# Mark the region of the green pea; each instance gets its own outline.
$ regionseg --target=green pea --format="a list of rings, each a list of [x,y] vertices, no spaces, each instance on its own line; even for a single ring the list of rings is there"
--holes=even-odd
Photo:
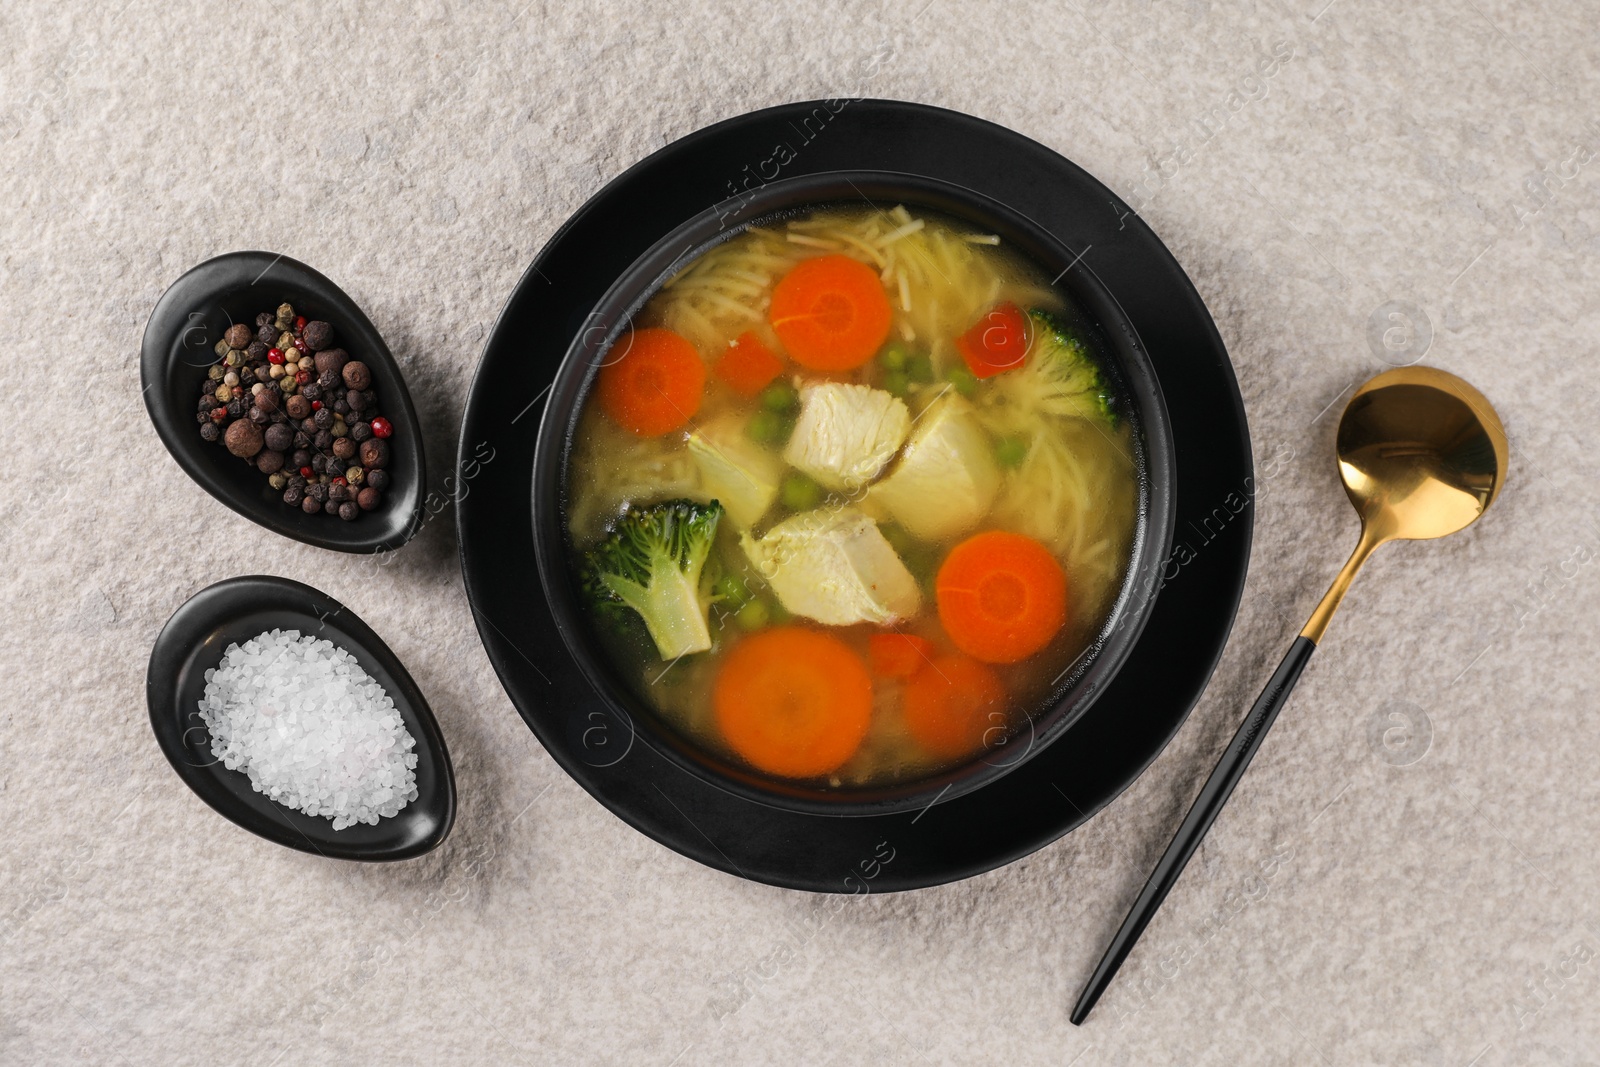
[[[885,368],[889,370],[900,370],[906,367],[911,356],[901,344],[891,344],[883,353],[880,358]]]
[[[771,620],[771,613],[766,603],[759,599],[754,599],[743,605],[735,614],[735,619],[739,626],[746,630],[756,630],[768,625]]]
[[[798,394],[793,385],[786,381],[779,381],[770,385],[761,393],[760,401],[764,410],[780,414],[792,412],[798,410],[799,402]]]
[[[804,475],[795,473],[785,477],[780,487],[780,500],[785,508],[797,512],[805,511],[816,507],[821,502],[823,495],[822,486]]]
[[[976,376],[963,364],[954,364],[946,373],[947,378],[956,392],[965,397],[971,397],[976,390],[978,383]]]
[[[736,611],[750,601],[753,595],[742,575],[724,574],[715,584],[715,594],[732,610]]]
[[[905,370],[896,369],[887,371],[883,376],[882,383],[882,388],[893,395],[899,397],[903,397],[909,392],[910,380]]]
[[[782,415],[770,410],[762,410],[752,416],[747,425],[746,432],[751,439],[762,444],[778,444],[787,436],[784,432],[784,419]]]
[[[924,353],[919,353],[910,357],[906,364],[906,372],[912,382],[927,383],[934,381],[934,370],[931,355]]]
[[[1029,449],[1029,442],[1021,437],[1012,436],[1002,438],[995,443],[995,458],[1002,467],[1013,468],[1020,466],[1027,456]]]

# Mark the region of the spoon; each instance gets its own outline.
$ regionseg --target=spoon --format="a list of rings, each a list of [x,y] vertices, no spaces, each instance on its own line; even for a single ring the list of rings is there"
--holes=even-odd
[[[1393,540],[1439,538],[1466,528],[1484,513],[1502,488],[1507,471],[1508,443],[1504,429],[1486,397],[1460,378],[1435,368],[1407,367],[1382,373],[1358,388],[1342,414],[1336,448],[1341,480],[1362,521],[1361,539],[1262,693],[1217,764],[1081,994],[1070,1017],[1075,1025],[1084,1021],[1155,914],[1237,784],[1285,702],[1360,568],[1378,546]]]

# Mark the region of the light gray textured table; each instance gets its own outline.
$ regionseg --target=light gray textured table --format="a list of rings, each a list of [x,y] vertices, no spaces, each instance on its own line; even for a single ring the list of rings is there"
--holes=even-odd
[[[831,4],[771,11],[744,4],[222,4],[20,2],[0,9],[0,575],[0,1063],[671,1063],[1580,1064],[1600,1058],[1600,816],[1594,700],[1600,534],[1596,521],[1600,212],[1594,167],[1599,40],[1586,5],[1473,0],[1395,6],[1354,0],[1261,3]],[[959,885],[831,907],[827,900],[746,883],[697,866],[631,831],[565,778],[516,716],[483,655],[463,596],[450,515],[440,516],[378,577],[359,578],[349,558],[276,540],[206,497],[163,452],[142,407],[134,354],[154,299],[187,266],[226,249],[270,247],[318,266],[362,303],[406,367],[435,458],[449,457],[481,341],[516,278],[559,223],[602,183],[660,144],[717,120],[780,101],[848,95],[899,97],[953,107],[1008,125],[1069,155],[1135,205],[1185,265],[1220,324],[1248,402],[1261,485],[1253,565],[1236,632],[1208,695],[1148,774],[1088,826],[1020,863]],[[266,844],[220,819],[184,788],[154,748],[142,686],[148,646],[174,607],[210,581],[259,570],[324,587],[375,625],[429,694],[455,757],[463,809],[447,846],[423,860],[379,868],[323,861]],[[1424,359],[1475,381],[1504,415],[1513,443],[1510,486],[1485,522],[1451,541],[1386,549],[1367,569],[1254,768],[1087,1027],[1065,1022],[1071,1001],[1233,726],[1353,543],[1356,527],[1328,459],[1343,392],[1428,343]]]

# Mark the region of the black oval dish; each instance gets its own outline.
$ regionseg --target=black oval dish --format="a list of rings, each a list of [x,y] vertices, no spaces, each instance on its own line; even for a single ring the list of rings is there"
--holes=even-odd
[[[594,688],[639,727],[640,738],[689,771],[749,799],[787,809],[830,815],[863,816],[922,808],[937,798],[947,802],[1010,773],[1048,748],[1090,706],[1118,671],[1148,620],[1172,537],[1171,478],[1174,460],[1166,407],[1156,375],[1133,327],[1113,296],[1085,264],[1083,255],[1025,217],[973,189],[923,176],[883,171],[841,171],[785,178],[710,207],[665,235],[623,274],[593,308],[587,327],[574,338],[549,394],[535,449],[533,488],[534,541],[543,589],[571,655]],[[563,505],[572,492],[567,482],[572,442],[586,398],[616,339],[627,330],[643,305],[687,263],[751,226],[816,208],[874,206],[934,212],[999,237],[1070,296],[1074,318],[1081,316],[1133,431],[1140,499],[1134,540],[1120,594],[1100,632],[1043,703],[1018,730],[966,763],[908,783],[869,789],[831,789],[815,783],[779,781],[720,758],[672,730],[626,686],[580,610]]]
[[[456,792],[448,750],[427,702],[405,668],[372,629],[339,602],[307,585],[274,576],[244,576],[221,581],[196,593],[175,612],[154,643],[147,674],[147,699],[151,724],[162,751],[185,784],[216,811],[243,828],[278,844],[327,857],[367,861],[403,860],[427,853],[443,842],[452,827],[456,809]],[[230,770],[211,755],[209,732],[198,711],[207,670],[217,666],[229,644],[241,643],[275,627],[327,639],[350,652],[392,699],[416,745],[418,798],[376,825],[356,824],[335,832],[330,819],[285,808],[255,790],[244,771]]]
[[[393,550],[405,544],[421,526],[426,471],[419,424],[399,366],[366,315],[337,285],[315,270],[284,255],[242,250],[207,260],[184,273],[159,299],[148,321],[141,348],[141,379],[147,409],[159,436],[181,467],[199,484],[232,510],[279,534],[317,547],[350,552]],[[260,472],[218,443],[200,438],[194,410],[199,384],[217,358],[213,347],[234,322],[253,323],[258,312],[274,310],[286,300],[298,313],[333,324],[336,343],[370,368],[381,411],[396,429],[391,439],[390,486],[380,507],[350,523],[328,514],[309,515],[284,503]]]
[[[736,117],[681,138],[636,164],[591,198],[541,250],[508,300],[483,351],[462,424],[458,457],[475,479],[456,510],[464,583],[486,652],[517,711],[560,766],[604,807],[645,835],[689,858],[739,877],[802,890],[855,893],[907,890],[973,876],[1021,858],[1083,824],[1135,780],[1173,737],[1209,680],[1229,634],[1245,582],[1253,520],[1253,473],[1245,412],[1225,347],[1199,295],[1159,237],[1104,185],[1052,149],[1006,128],[953,111],[897,101],[848,99],[794,103]],[[782,810],[711,785],[635,739],[634,724],[599,698],[568,655],[530,559],[534,426],[561,360],[601,294],[659,238],[714,203],[779,176],[864,168],[926,174],[979,190],[1031,218],[1068,245],[1079,249],[1138,329],[1166,396],[1175,445],[1175,546],[1161,573],[1162,590],[1145,631],[1123,668],[1091,708],[1048,751],[980,790],[916,811],[848,819]]]

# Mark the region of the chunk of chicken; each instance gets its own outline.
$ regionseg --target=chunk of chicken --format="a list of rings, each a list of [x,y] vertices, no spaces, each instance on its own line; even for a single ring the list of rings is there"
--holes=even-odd
[[[880,507],[915,536],[924,540],[942,540],[967,531],[978,524],[989,509],[1000,486],[1001,475],[990,446],[968,402],[952,392],[935,401],[920,417],[898,463],[888,476],[871,488],[868,498],[876,512]]]
[[[851,507],[833,509],[825,508],[799,514],[776,525],[759,540],[744,532],[739,541],[760,576],[768,582],[785,610],[830,625],[848,625],[860,622],[889,625],[918,614],[923,600],[915,580],[870,517]]]
[[[910,428],[910,414],[904,402],[885,391],[858,384],[825,382],[803,385],[800,391],[802,409],[783,454],[787,461],[828,489],[852,491],[876,478],[903,443]]]
[[[699,497],[705,500],[718,499],[734,523],[743,528],[752,527],[769,508],[778,491],[781,469],[779,458],[747,437],[738,416],[725,416],[710,422],[690,435],[687,448],[700,474]]]

